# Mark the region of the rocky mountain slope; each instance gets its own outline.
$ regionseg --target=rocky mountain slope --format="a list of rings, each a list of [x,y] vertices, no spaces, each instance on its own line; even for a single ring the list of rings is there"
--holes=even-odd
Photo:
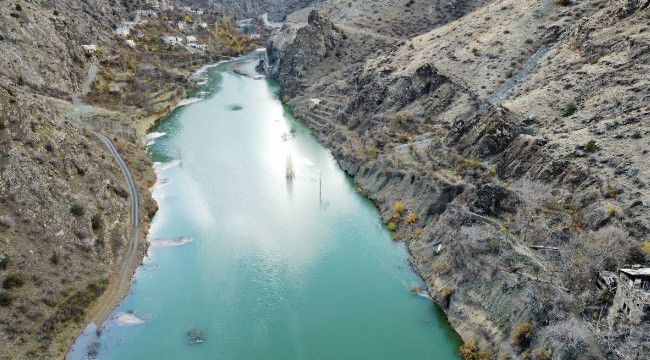
[[[194,83],[190,75],[203,65],[258,48],[260,42],[237,27],[232,20],[241,8],[187,8],[184,3],[130,0],[36,1],[4,2],[0,11],[0,209],[0,358],[49,359],[62,357],[75,337],[88,322],[102,323],[128,290],[130,279],[145,251],[146,228],[157,207],[148,192],[155,179],[152,165],[144,146],[144,134],[155,121],[166,115]],[[252,28],[259,30],[263,26],[257,21]],[[167,42],[173,34],[174,43]]]
[[[650,165],[647,161],[650,106],[650,2],[642,0],[553,1],[549,0],[435,1],[382,2],[346,1],[347,7],[334,0],[317,3],[308,18],[303,11],[289,16],[290,21],[269,43],[269,69],[281,84],[286,101],[328,147],[364,193],[377,204],[396,240],[408,243],[413,265],[427,283],[431,293],[467,344],[460,351],[465,358],[527,358],[546,359],[605,358],[642,359],[650,353],[650,304],[646,304],[646,319],[639,323],[611,309],[615,288],[604,288],[600,280],[624,266],[647,265],[650,254]],[[426,9],[435,9],[448,15],[421,21]]]
[[[198,5],[204,7],[214,7],[232,12],[238,14],[242,17],[257,17],[267,12],[270,20],[276,21],[283,20],[286,16],[311,4],[320,0],[183,0],[183,2],[192,5]]]
[[[137,4],[133,1],[92,0],[80,2],[49,1],[5,2],[0,9],[0,164],[0,278],[4,286],[0,291],[0,358],[53,358],[61,354],[83,324],[85,311],[106,289],[111,275],[125,254],[129,221],[129,201],[122,174],[110,153],[92,132],[98,129],[88,125],[106,114],[92,115],[79,110],[70,100],[79,92],[93,60],[82,49],[81,44],[110,42],[115,24],[130,13]],[[143,211],[151,212],[154,205],[146,190],[153,177],[149,160],[138,139],[116,139],[119,148],[140,181]],[[119,126],[106,126],[101,132],[117,135]]]

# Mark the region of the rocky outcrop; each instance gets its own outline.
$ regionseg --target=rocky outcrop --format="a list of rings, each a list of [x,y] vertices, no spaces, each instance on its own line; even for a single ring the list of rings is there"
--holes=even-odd
[[[267,45],[267,52],[270,71],[289,95],[295,95],[301,89],[301,84],[297,79],[302,77],[319,64],[326,57],[333,56],[339,40],[339,36],[334,30],[332,22],[328,19],[323,17],[316,11],[311,11],[307,25],[297,29],[289,28],[284,28],[278,36]]]
[[[323,56],[313,56],[307,61],[289,61],[272,69],[282,86],[286,101],[314,130],[320,141],[329,147],[343,169],[354,178],[360,190],[376,203],[396,240],[408,243],[412,265],[429,285],[429,290],[464,340],[475,339],[495,357],[574,359],[579,357],[635,359],[643,356],[647,335],[637,336],[637,326],[620,319],[614,331],[605,322],[614,295],[597,288],[597,274],[626,264],[648,262],[648,255],[640,250],[650,235],[650,218],[641,214],[649,210],[650,196],[646,188],[650,165],[642,156],[649,128],[639,120],[648,115],[647,96],[636,84],[648,82],[638,75],[647,70],[648,10],[644,1],[584,2],[567,7],[532,1],[517,2],[495,1],[460,15],[460,19],[397,45],[389,41],[372,49],[358,47],[359,42],[343,39],[335,46],[338,53],[358,52],[355,56],[340,57],[338,67]],[[323,49],[330,31],[328,26],[305,31],[302,37],[277,35],[268,49],[278,65],[302,49]],[[360,36],[384,29],[370,23]],[[319,105],[307,106],[311,98],[319,98]],[[572,13],[576,20],[557,22]],[[361,1],[350,6],[363,7]]]

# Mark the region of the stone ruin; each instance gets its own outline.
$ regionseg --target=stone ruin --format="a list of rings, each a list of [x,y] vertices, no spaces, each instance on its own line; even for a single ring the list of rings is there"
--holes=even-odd
[[[618,270],[618,285],[612,306],[609,313],[609,319],[610,325],[620,320],[626,321],[632,324],[639,324],[643,322],[650,321],[650,268],[643,268],[639,266],[635,266],[630,268],[623,268]]]

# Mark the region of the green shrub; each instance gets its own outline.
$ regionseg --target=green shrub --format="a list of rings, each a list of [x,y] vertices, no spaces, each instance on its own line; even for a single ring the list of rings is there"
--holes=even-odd
[[[58,253],[57,254],[56,252],[52,254],[50,258],[50,262],[54,265],[58,265],[60,261],[60,259]]]
[[[612,207],[609,207],[608,210],[608,216],[611,218],[616,217],[617,213],[617,212],[616,208]]]
[[[4,289],[8,289],[17,288],[23,286],[25,282],[25,277],[20,274],[12,273],[7,275],[3,282],[2,286]]]
[[[568,117],[572,115],[576,112],[577,108],[576,104],[573,102],[571,102],[567,104],[562,114],[563,117]]]
[[[91,221],[91,225],[93,230],[98,230],[102,228],[103,226],[103,221],[101,215],[97,214],[96,214],[92,216]]]
[[[6,270],[8,266],[9,262],[9,258],[6,256],[0,256],[0,270]]]
[[[80,217],[78,216],[83,216],[84,212],[84,208],[82,205],[75,203],[70,208],[70,212],[75,216]]]
[[[571,4],[571,1],[569,0],[555,0],[555,4],[561,6],[567,6]]]
[[[387,229],[392,232],[396,230],[396,224],[393,222],[391,222],[387,224]]]
[[[100,279],[90,283],[84,288],[77,291],[70,296],[61,303],[54,314],[43,322],[42,327],[42,331],[47,334],[52,334],[66,324],[70,322],[79,323],[83,320],[87,310],[93,303],[106,290],[108,283],[108,279]]]
[[[595,152],[600,149],[594,140],[589,140],[584,146],[584,150],[591,153]]]
[[[3,291],[1,292],[0,293],[0,306],[5,307],[11,305],[12,299],[13,301],[13,297],[10,293]]]

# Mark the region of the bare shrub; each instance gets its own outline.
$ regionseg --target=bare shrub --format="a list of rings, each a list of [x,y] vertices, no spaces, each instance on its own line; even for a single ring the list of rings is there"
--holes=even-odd
[[[499,236],[497,233],[484,226],[473,225],[475,226],[465,226],[461,227],[458,235],[463,241],[462,245],[473,253],[480,254],[495,253],[498,249],[498,244],[500,243]]]
[[[588,242],[585,245],[589,256],[593,259],[594,265],[597,269],[615,270],[622,265],[627,255],[627,250],[633,243],[627,231],[615,225],[610,225],[588,235],[587,238]]]
[[[552,206],[562,199],[561,198],[562,192],[556,189],[547,184],[537,181],[532,180],[527,177],[522,178],[517,180],[510,185],[509,188],[516,193],[521,201],[535,209],[547,206]]]
[[[512,228],[513,232],[519,235],[528,242],[533,242],[542,241],[547,238],[550,232],[546,222],[534,220],[541,209],[550,208],[561,209],[562,199],[565,195],[564,191],[552,188],[550,185],[524,177],[512,183],[509,187],[517,196],[521,202],[516,211],[512,219]]]
[[[403,125],[406,125],[413,122],[415,118],[414,114],[412,112],[408,111],[402,111],[395,114],[395,117],[398,122]]]
[[[3,215],[1,216],[0,217],[0,224],[7,228],[10,228],[14,226],[15,225],[15,221],[14,220],[11,216],[7,215]]]
[[[564,246],[560,248],[560,265],[563,269],[563,273],[568,287],[578,290],[583,290],[589,288],[592,279],[602,270],[614,271],[625,263],[632,241],[627,232],[618,226],[611,225],[594,232],[586,233],[576,233],[572,235]]]
[[[552,354],[550,350],[548,348],[544,347],[538,347],[531,351],[531,354],[532,360],[551,360],[552,358]]]
[[[487,360],[491,358],[491,353],[487,351],[483,351],[479,349],[477,341],[474,339],[470,339],[462,345],[459,351],[460,356],[465,360]]]
[[[408,224],[412,224],[416,222],[417,220],[417,215],[414,213],[409,213],[406,218],[406,223]]]
[[[405,209],[405,204],[401,201],[396,201],[393,206],[393,210],[398,218]]]
[[[533,328],[532,324],[529,322],[521,322],[516,324],[511,333],[511,335],[513,346],[521,350],[528,348],[529,345],[532,338]]]
[[[589,358],[588,353],[593,353],[594,345],[591,340],[594,336],[588,328],[576,319],[572,318],[551,326],[547,328],[546,335],[549,339],[549,346],[554,349],[554,355],[561,359],[574,359],[582,357]]]

